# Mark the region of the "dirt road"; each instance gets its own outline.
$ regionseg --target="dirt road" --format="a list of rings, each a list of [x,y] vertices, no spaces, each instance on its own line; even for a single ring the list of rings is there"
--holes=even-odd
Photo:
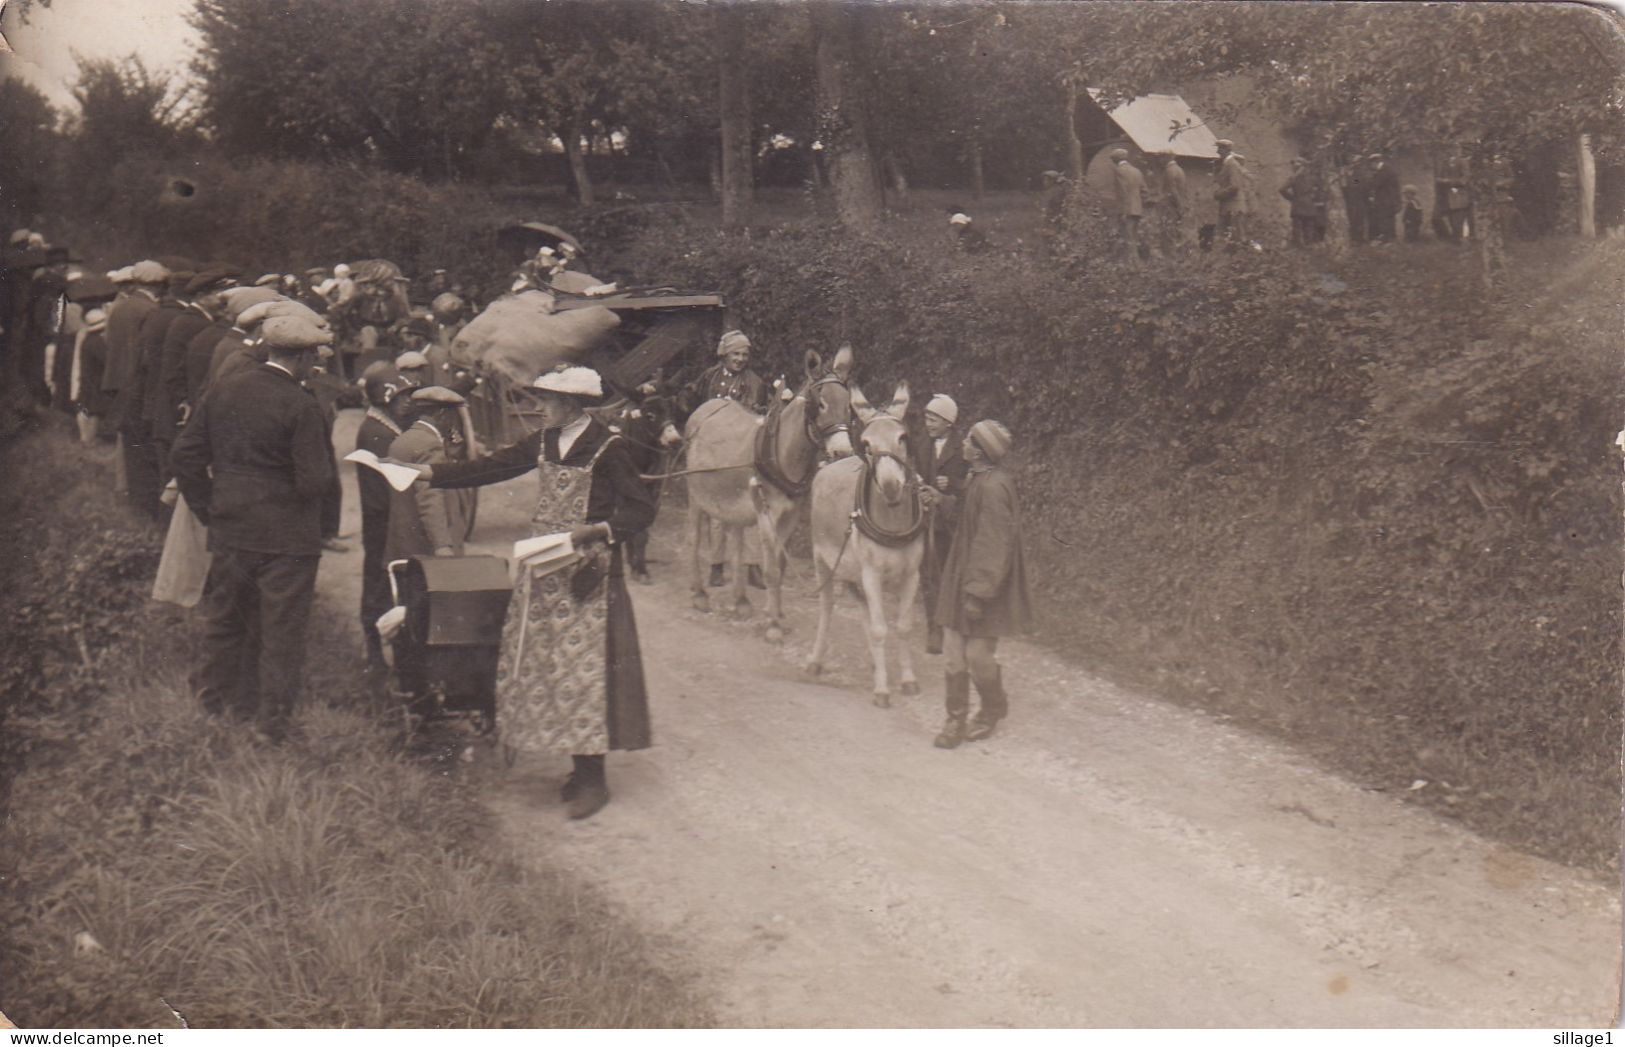
[[[493,789],[490,800],[523,855],[572,868],[598,884],[711,992],[725,1023],[742,1026],[1179,1026],[1499,1026],[1596,1027],[1614,1022],[1621,918],[1615,893],[1578,873],[1487,842],[1387,795],[1336,780],[1276,745],[1199,714],[1114,688],[1052,653],[1020,642],[1003,651],[1013,716],[994,739],[945,753],[930,744],[940,718],[941,664],[923,661],[924,694],[884,711],[869,704],[867,654],[853,604],[840,608],[827,676],[812,682],[796,666],[810,644],[815,607],[810,567],[796,564],[785,599],[792,630],[782,649],[766,644],[757,627],[691,611],[677,549],[678,513],[666,511],[652,551],[655,586],[633,588],[655,721],[655,748],[609,758],[613,803],[591,821],[568,823],[555,794],[569,761],[524,755]],[[524,478],[482,493],[479,546],[501,556],[522,529],[534,481]],[[323,558],[322,593],[355,614],[360,551]],[[358,412],[345,413],[335,440],[351,448]],[[357,529],[353,480],[347,477],[347,529]]]

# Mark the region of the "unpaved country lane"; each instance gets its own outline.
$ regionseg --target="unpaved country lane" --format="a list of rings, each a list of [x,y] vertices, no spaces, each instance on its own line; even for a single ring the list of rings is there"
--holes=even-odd
[[[691,611],[675,560],[676,512],[665,511],[655,546],[657,585],[633,588],[655,717],[656,747],[609,758],[613,803],[589,822],[568,823],[555,796],[568,760],[525,756],[492,786],[491,801],[523,855],[572,869],[596,883],[713,993],[726,1024],[748,1026],[1572,1026],[1611,1025],[1618,963],[1618,905],[1609,890],[1571,871],[1486,842],[1396,800],[1329,777],[1279,747],[1204,716],[1115,689],[1036,647],[1015,643],[1004,653],[1014,713],[996,739],[943,753],[930,745],[940,714],[940,660],[921,657],[926,694],[881,711],[868,702],[866,651],[852,604],[839,615],[830,677],[810,682],[795,667],[812,636],[811,572],[799,564],[787,596],[793,630],[784,649],[767,646],[756,628]],[[524,478],[481,495],[482,548],[499,554],[520,530],[530,490]],[[323,591],[354,606],[346,558],[328,558]]]

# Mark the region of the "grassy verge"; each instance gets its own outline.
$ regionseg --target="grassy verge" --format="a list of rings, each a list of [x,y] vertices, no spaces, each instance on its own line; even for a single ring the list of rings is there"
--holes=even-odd
[[[616,920],[590,889],[557,873],[522,868],[503,850],[470,783],[397,756],[387,719],[348,690],[343,630],[315,623],[305,740],[278,750],[257,746],[244,728],[202,716],[183,687],[192,652],[189,617],[158,611],[144,599],[160,542],[124,513],[109,490],[109,453],[36,432],[0,450],[10,489],[0,512],[0,536],[26,556],[10,556],[0,606],[9,643],[1,702],[6,752],[6,818],[0,830],[0,1007],[18,1024],[128,1027],[221,1026],[583,1027],[696,1026],[711,1020],[685,980],[651,963],[639,935]]]

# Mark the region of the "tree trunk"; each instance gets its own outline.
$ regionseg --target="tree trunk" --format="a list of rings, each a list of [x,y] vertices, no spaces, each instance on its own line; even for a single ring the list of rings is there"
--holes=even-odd
[[[1579,230],[1582,237],[1591,238],[1596,237],[1595,206],[1596,176],[1595,161],[1591,146],[1591,135],[1582,133],[1579,137],[1578,147]]]
[[[1077,77],[1069,76],[1067,80],[1066,133],[1069,148],[1070,176],[1075,186],[1083,184],[1086,172],[1083,144],[1077,134],[1076,125],[1079,85]]]
[[[818,126],[818,137],[824,147],[837,217],[841,223],[853,229],[873,231],[879,227],[881,193],[868,135],[865,102],[859,85],[865,81],[857,67],[856,9],[844,4],[831,3],[815,6]]]
[[[715,12],[719,82],[719,107],[720,111],[722,224],[726,230],[748,226],[753,195],[751,116],[749,93],[749,71],[744,9],[739,5],[719,5]]]
[[[984,151],[980,139],[973,138],[969,145],[970,172],[973,197],[979,201],[985,196],[985,182]]]
[[[590,207],[595,205],[595,197],[582,146],[582,135],[579,129],[571,128],[564,136],[564,144],[571,175],[575,185],[578,204],[583,207]]]

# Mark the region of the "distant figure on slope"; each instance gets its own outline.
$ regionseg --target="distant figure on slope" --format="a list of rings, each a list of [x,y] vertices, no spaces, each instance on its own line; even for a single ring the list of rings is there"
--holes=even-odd
[[[1124,256],[1131,264],[1138,264],[1143,248],[1141,226],[1144,214],[1146,183],[1144,176],[1130,161],[1128,149],[1119,147],[1112,150],[1110,156],[1113,166],[1114,184]]]

